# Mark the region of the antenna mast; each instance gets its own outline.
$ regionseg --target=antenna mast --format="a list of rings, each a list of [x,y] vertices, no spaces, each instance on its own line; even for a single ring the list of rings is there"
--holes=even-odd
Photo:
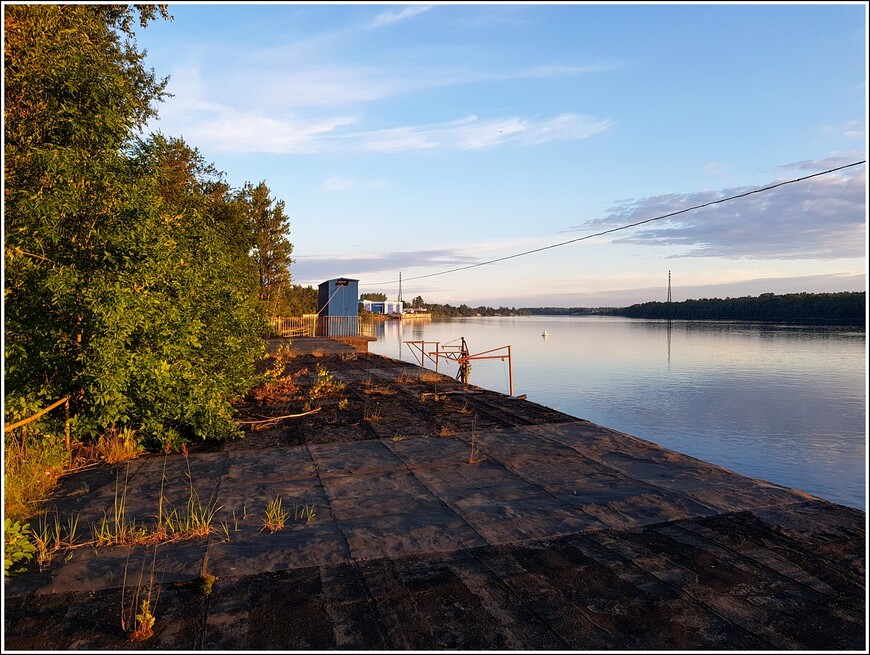
[[[402,300],[402,275],[400,271],[399,276],[399,283],[398,296],[397,300],[400,304],[401,305],[403,301]]]

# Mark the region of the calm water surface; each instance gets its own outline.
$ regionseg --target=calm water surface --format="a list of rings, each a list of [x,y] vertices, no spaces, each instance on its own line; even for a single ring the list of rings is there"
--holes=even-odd
[[[412,362],[416,357],[403,340],[428,340],[444,344],[464,337],[472,354],[506,345],[512,346],[514,394],[526,394],[530,400],[753,477],[761,478],[866,511],[866,335],[864,329],[822,328],[728,322],[659,321],[606,317],[510,317],[454,319],[426,322],[392,321],[376,324],[378,338],[369,351]],[[508,362],[488,360],[473,362],[470,383],[508,394]],[[440,371],[455,375],[455,365],[441,364]]]

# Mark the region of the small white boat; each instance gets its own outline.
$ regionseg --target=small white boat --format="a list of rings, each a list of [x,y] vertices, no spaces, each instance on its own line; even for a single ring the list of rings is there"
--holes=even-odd
[[[546,330],[544,330],[542,334],[542,336],[545,340],[548,336],[548,334]]]

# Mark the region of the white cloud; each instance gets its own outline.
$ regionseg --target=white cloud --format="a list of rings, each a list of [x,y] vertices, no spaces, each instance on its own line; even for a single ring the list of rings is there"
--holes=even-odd
[[[362,150],[374,152],[395,152],[441,148],[451,150],[475,150],[504,145],[530,146],[557,140],[573,140],[584,139],[609,129],[614,124],[611,120],[573,114],[562,114],[553,118],[537,121],[512,117],[481,120],[474,116],[449,122],[419,126],[409,126],[359,133],[352,136]]]
[[[430,249],[428,250],[387,252],[358,257],[327,255],[300,255],[295,257],[291,270],[294,279],[306,284],[318,280],[328,279],[338,274],[365,278],[368,274],[393,275],[395,271],[406,271],[418,268],[433,268],[438,269],[462,266],[472,264],[478,261],[476,257],[455,249]],[[377,282],[365,280],[371,285]]]
[[[256,99],[258,106],[289,108],[316,108],[345,107],[349,104],[361,104],[419,92],[465,85],[526,80],[574,77],[590,73],[612,70],[613,66],[596,64],[584,65],[547,64],[508,71],[473,70],[463,66],[443,68],[428,63],[417,65],[411,63],[395,62],[388,67],[359,64],[321,65],[289,66],[284,58],[276,56],[273,61],[266,61],[235,71],[223,71],[221,75],[221,89],[245,89],[244,97],[232,93],[233,102],[244,102],[244,98]],[[183,85],[178,85],[178,93],[189,93]]]
[[[352,116],[338,116],[314,119],[291,116],[276,118],[257,111],[244,111],[217,106],[210,111],[199,114],[199,120],[182,122],[179,131],[187,139],[198,144],[204,149],[224,152],[294,154],[369,152],[390,153],[439,149],[452,151],[477,150],[501,146],[527,147],[553,141],[584,139],[609,129],[613,121],[572,114],[565,114],[538,121],[512,117],[481,120],[473,116],[458,120],[420,126],[410,126],[370,131],[350,129],[359,122]]]
[[[861,166],[797,182],[745,197],[699,209],[615,235],[614,242],[638,245],[671,246],[680,250],[672,256],[724,257],[742,259],[820,259],[833,260],[865,257],[866,238],[866,167]],[[639,222],[744,193],[769,185],[665,195],[622,202],[607,217],[573,228],[593,232]],[[823,160],[798,162],[780,168],[795,170],[823,171],[847,163],[846,158],[839,156]]]
[[[321,66],[305,69],[279,70],[265,70],[253,75],[248,71],[241,72],[231,83],[232,87],[247,89],[250,98],[256,98],[259,104],[273,107],[314,108],[344,107],[348,105],[375,101],[405,93],[422,87],[424,83],[416,76],[410,74],[394,76],[386,74],[382,69],[359,65]]]
[[[190,123],[182,131],[185,138],[200,145],[204,149],[212,149],[222,152],[286,154],[309,154],[322,151],[324,147],[323,138],[341,128],[354,123],[354,117],[329,117],[317,120],[307,120],[293,117],[283,118],[273,118],[254,111],[241,111],[233,109],[223,109],[216,112],[214,116]]]
[[[831,133],[838,134],[843,137],[849,139],[864,139],[866,135],[866,129],[863,121],[854,120],[844,121],[841,125],[829,126],[824,126],[821,130],[827,133]]]
[[[431,5],[418,5],[408,7],[399,11],[387,11],[380,14],[374,18],[369,27],[376,28],[383,27],[389,25],[408,19],[428,11],[434,7]]]

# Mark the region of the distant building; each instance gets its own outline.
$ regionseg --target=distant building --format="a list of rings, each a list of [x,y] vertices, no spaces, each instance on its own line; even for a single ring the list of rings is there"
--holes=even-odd
[[[360,301],[364,308],[372,313],[388,315],[391,314],[402,314],[402,303],[398,301],[374,301],[365,299]]]

